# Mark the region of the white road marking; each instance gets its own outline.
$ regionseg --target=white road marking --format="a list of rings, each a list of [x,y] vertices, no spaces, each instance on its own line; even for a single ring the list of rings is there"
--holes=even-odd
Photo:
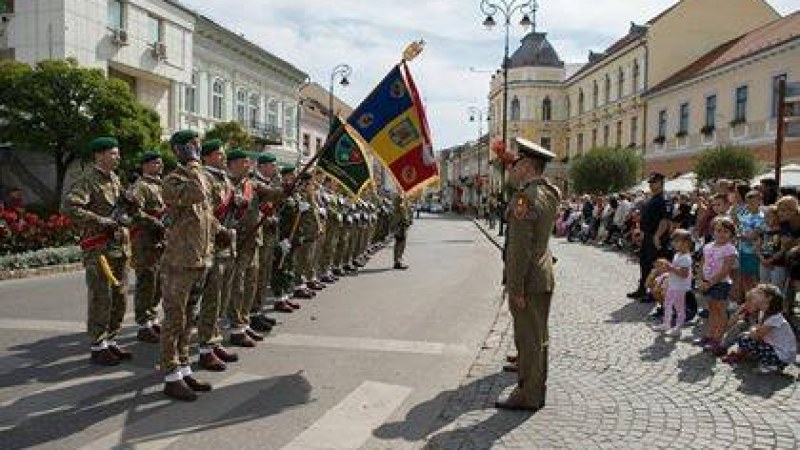
[[[77,333],[86,332],[86,322],[53,320],[19,319],[0,319],[0,329],[5,330],[22,330],[31,331],[54,332],[70,332]],[[124,317],[124,323],[132,322],[134,315],[133,313],[127,313]]]
[[[304,450],[321,449],[334,450],[357,449],[364,445],[371,436],[374,429],[386,421],[389,416],[402,404],[412,391],[411,387],[367,381],[363,383],[346,397],[337,405],[328,411],[318,420],[281,450]]]
[[[243,390],[229,395],[215,395],[215,391],[199,394],[203,396],[214,396],[214,408],[202,408],[194,404],[176,402],[140,420],[125,426],[120,430],[106,435],[82,447],[81,450],[88,450],[116,448],[156,450],[165,448],[176,442],[187,434],[204,428],[239,405],[251,399],[254,393],[251,391]],[[221,389],[238,384],[264,380],[259,389],[267,389],[277,382],[277,379],[266,380],[262,377],[243,373],[236,373],[213,386],[215,390]],[[191,417],[189,423],[194,424],[181,427],[179,423],[176,428],[176,421],[178,417]],[[160,432],[152,430],[164,430]]]
[[[373,351],[440,355],[448,353],[464,354],[469,352],[467,346],[434,342],[367,338],[359,337],[320,336],[297,334],[282,333],[268,336],[266,342],[273,345],[312,347]]]

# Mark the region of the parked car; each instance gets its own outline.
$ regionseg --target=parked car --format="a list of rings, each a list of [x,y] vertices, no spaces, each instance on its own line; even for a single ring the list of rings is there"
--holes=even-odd
[[[428,211],[431,213],[443,213],[444,209],[441,203],[435,202],[431,202],[428,206]]]

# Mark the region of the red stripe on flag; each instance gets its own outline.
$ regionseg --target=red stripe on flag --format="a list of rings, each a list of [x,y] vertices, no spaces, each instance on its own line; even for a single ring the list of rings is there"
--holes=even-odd
[[[423,145],[420,145],[409,151],[388,166],[397,181],[405,192],[410,191],[422,183],[438,175],[436,164],[430,165],[426,165],[423,159]]]

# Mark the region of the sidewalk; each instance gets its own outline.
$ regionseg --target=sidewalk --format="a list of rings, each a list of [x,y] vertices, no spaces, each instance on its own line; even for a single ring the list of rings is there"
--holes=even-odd
[[[550,360],[547,407],[535,415],[494,410],[493,401],[508,394],[515,384],[515,375],[500,372],[506,354],[514,352],[510,312],[502,303],[491,331],[462,384],[448,400],[425,447],[430,449],[545,448],[795,448],[800,446],[800,400],[796,366],[789,367],[784,375],[759,375],[749,366],[732,368],[691,345],[695,326],[686,327],[680,340],[652,332],[644,318],[651,306],[630,302],[625,296],[626,289],[635,284],[638,270],[621,255],[598,248],[553,239],[551,247],[560,260],[556,267],[557,285],[550,317]],[[488,237],[499,243],[495,230],[485,230],[481,222],[477,224]]]

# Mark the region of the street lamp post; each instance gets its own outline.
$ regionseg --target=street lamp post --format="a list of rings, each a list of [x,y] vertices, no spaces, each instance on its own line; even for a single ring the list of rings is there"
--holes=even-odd
[[[470,106],[468,109],[469,115],[470,113],[469,120],[474,123],[477,119],[479,134],[476,142],[477,154],[477,171],[476,190],[478,207],[482,199],[481,160],[481,154],[480,141],[482,137],[482,127],[484,119],[483,110],[474,106]]]
[[[516,13],[522,14],[520,25],[524,27],[535,26],[533,19],[538,8],[537,0],[481,0],[480,7],[482,12],[486,17],[482,24],[488,28],[492,28],[497,24],[494,17],[498,13],[503,20],[505,35],[505,41],[503,65],[503,86],[502,137],[504,149],[508,150],[508,81],[509,59],[509,36],[511,20]],[[505,167],[501,165],[501,198],[505,199]],[[501,220],[499,235],[503,236],[503,224]]]
[[[334,106],[334,86],[338,76],[340,79],[339,84],[343,86],[348,86],[349,82],[348,77],[352,76],[352,68],[346,64],[340,64],[335,66],[331,73],[330,79],[329,100],[329,133],[332,133],[335,121]]]
[[[296,114],[296,127],[295,143],[297,154],[296,163],[297,167],[300,167],[302,160],[301,138],[302,126],[302,109],[304,105],[304,102],[302,94],[303,89],[312,83],[310,77],[306,77],[306,79],[297,87],[296,91],[298,98],[298,104]]]

